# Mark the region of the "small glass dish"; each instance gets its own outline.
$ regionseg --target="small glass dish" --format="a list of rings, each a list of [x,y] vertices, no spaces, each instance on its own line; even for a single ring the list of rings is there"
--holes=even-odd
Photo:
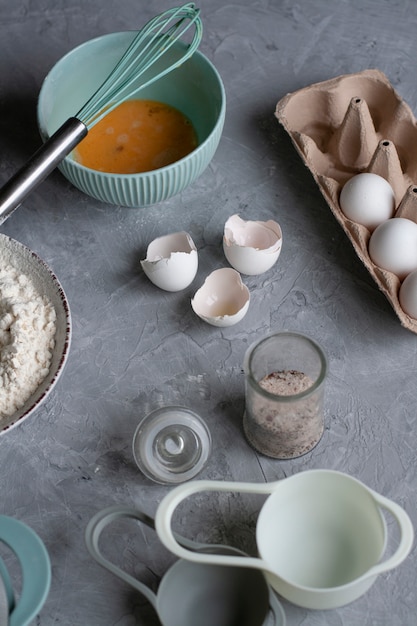
[[[178,484],[194,478],[204,467],[211,452],[211,435],[203,419],[194,412],[187,408],[179,406],[167,406],[155,410],[143,418],[137,426],[133,440],[133,454],[138,467],[146,477],[160,484]]]

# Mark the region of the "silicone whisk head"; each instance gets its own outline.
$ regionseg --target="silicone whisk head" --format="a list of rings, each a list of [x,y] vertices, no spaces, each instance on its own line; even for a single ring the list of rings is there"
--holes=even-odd
[[[187,3],[182,6],[170,9],[154,17],[137,33],[126,51],[103,83],[77,113],[76,118],[83,122],[89,129],[124,101],[130,98],[146,86],[154,82],[178,66],[193,55],[200,43],[202,35],[202,23],[199,15],[200,10],[195,7],[194,3]],[[183,37],[191,27],[195,27],[190,41],[179,47],[170,55],[166,54],[177,41]]]

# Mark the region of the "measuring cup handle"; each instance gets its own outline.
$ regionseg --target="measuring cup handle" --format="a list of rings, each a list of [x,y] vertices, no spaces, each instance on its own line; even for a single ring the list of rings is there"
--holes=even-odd
[[[409,516],[402,507],[385,497],[377,493],[372,491],[372,495],[379,506],[393,515],[398,525],[400,532],[400,541],[396,550],[392,556],[373,567],[368,574],[375,575],[393,569],[401,563],[407,556],[412,548],[414,537],[414,530]]]
[[[270,609],[273,619],[272,626],[286,626],[286,616],[284,610],[282,606],[271,587],[270,586],[269,593],[269,603]]]
[[[99,548],[99,539],[102,532],[107,525],[120,518],[129,518],[137,520],[154,529],[154,523],[153,519],[142,513],[130,507],[115,505],[99,511],[89,522],[86,528],[85,535],[85,543],[92,557],[101,565],[105,568],[140,592],[151,604],[156,610],[156,595],[145,585],[104,557]]]
[[[174,511],[183,500],[191,495],[204,491],[227,491],[263,494],[270,494],[274,489],[275,483],[252,483],[198,480],[182,484],[175,488],[164,497],[157,510],[155,520],[155,528],[162,543],[174,554],[190,561],[203,563],[255,568],[270,572],[268,565],[260,558],[192,552],[179,544],[172,530],[171,522]]]

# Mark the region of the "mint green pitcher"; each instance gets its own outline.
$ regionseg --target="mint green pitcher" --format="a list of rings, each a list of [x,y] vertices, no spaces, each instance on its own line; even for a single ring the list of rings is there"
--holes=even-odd
[[[43,543],[36,533],[28,526],[22,522],[8,516],[0,515],[0,541],[10,548],[19,562],[21,570],[22,580],[21,591],[17,600],[15,596],[10,575],[4,560],[0,558],[0,583],[4,592],[4,602],[8,611],[8,626],[28,626],[39,612],[45,601],[49,591],[51,579],[51,568],[48,553]]]

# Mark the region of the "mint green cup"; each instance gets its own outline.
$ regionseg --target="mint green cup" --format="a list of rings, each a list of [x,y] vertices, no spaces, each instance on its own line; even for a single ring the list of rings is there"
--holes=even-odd
[[[81,165],[70,155],[61,162],[59,168],[65,177],[81,191],[101,201],[123,206],[144,207],[161,202],[181,192],[201,175],[212,159],[219,144],[224,124],[226,105],[225,90],[220,76],[213,64],[200,52],[196,51],[193,56],[173,71],[137,93],[133,97],[160,101],[176,108],[189,118],[197,132],[198,146],[193,152],[172,164],[153,171],[134,174],[115,174],[97,171]],[[38,127],[44,142],[69,118],[75,116],[89,98],[107,77],[136,34],[133,30],[108,34],[86,42],[68,53],[56,63],[45,78],[39,94],[37,110]],[[178,47],[184,46],[184,42],[178,41],[167,54],[178,56]]]

